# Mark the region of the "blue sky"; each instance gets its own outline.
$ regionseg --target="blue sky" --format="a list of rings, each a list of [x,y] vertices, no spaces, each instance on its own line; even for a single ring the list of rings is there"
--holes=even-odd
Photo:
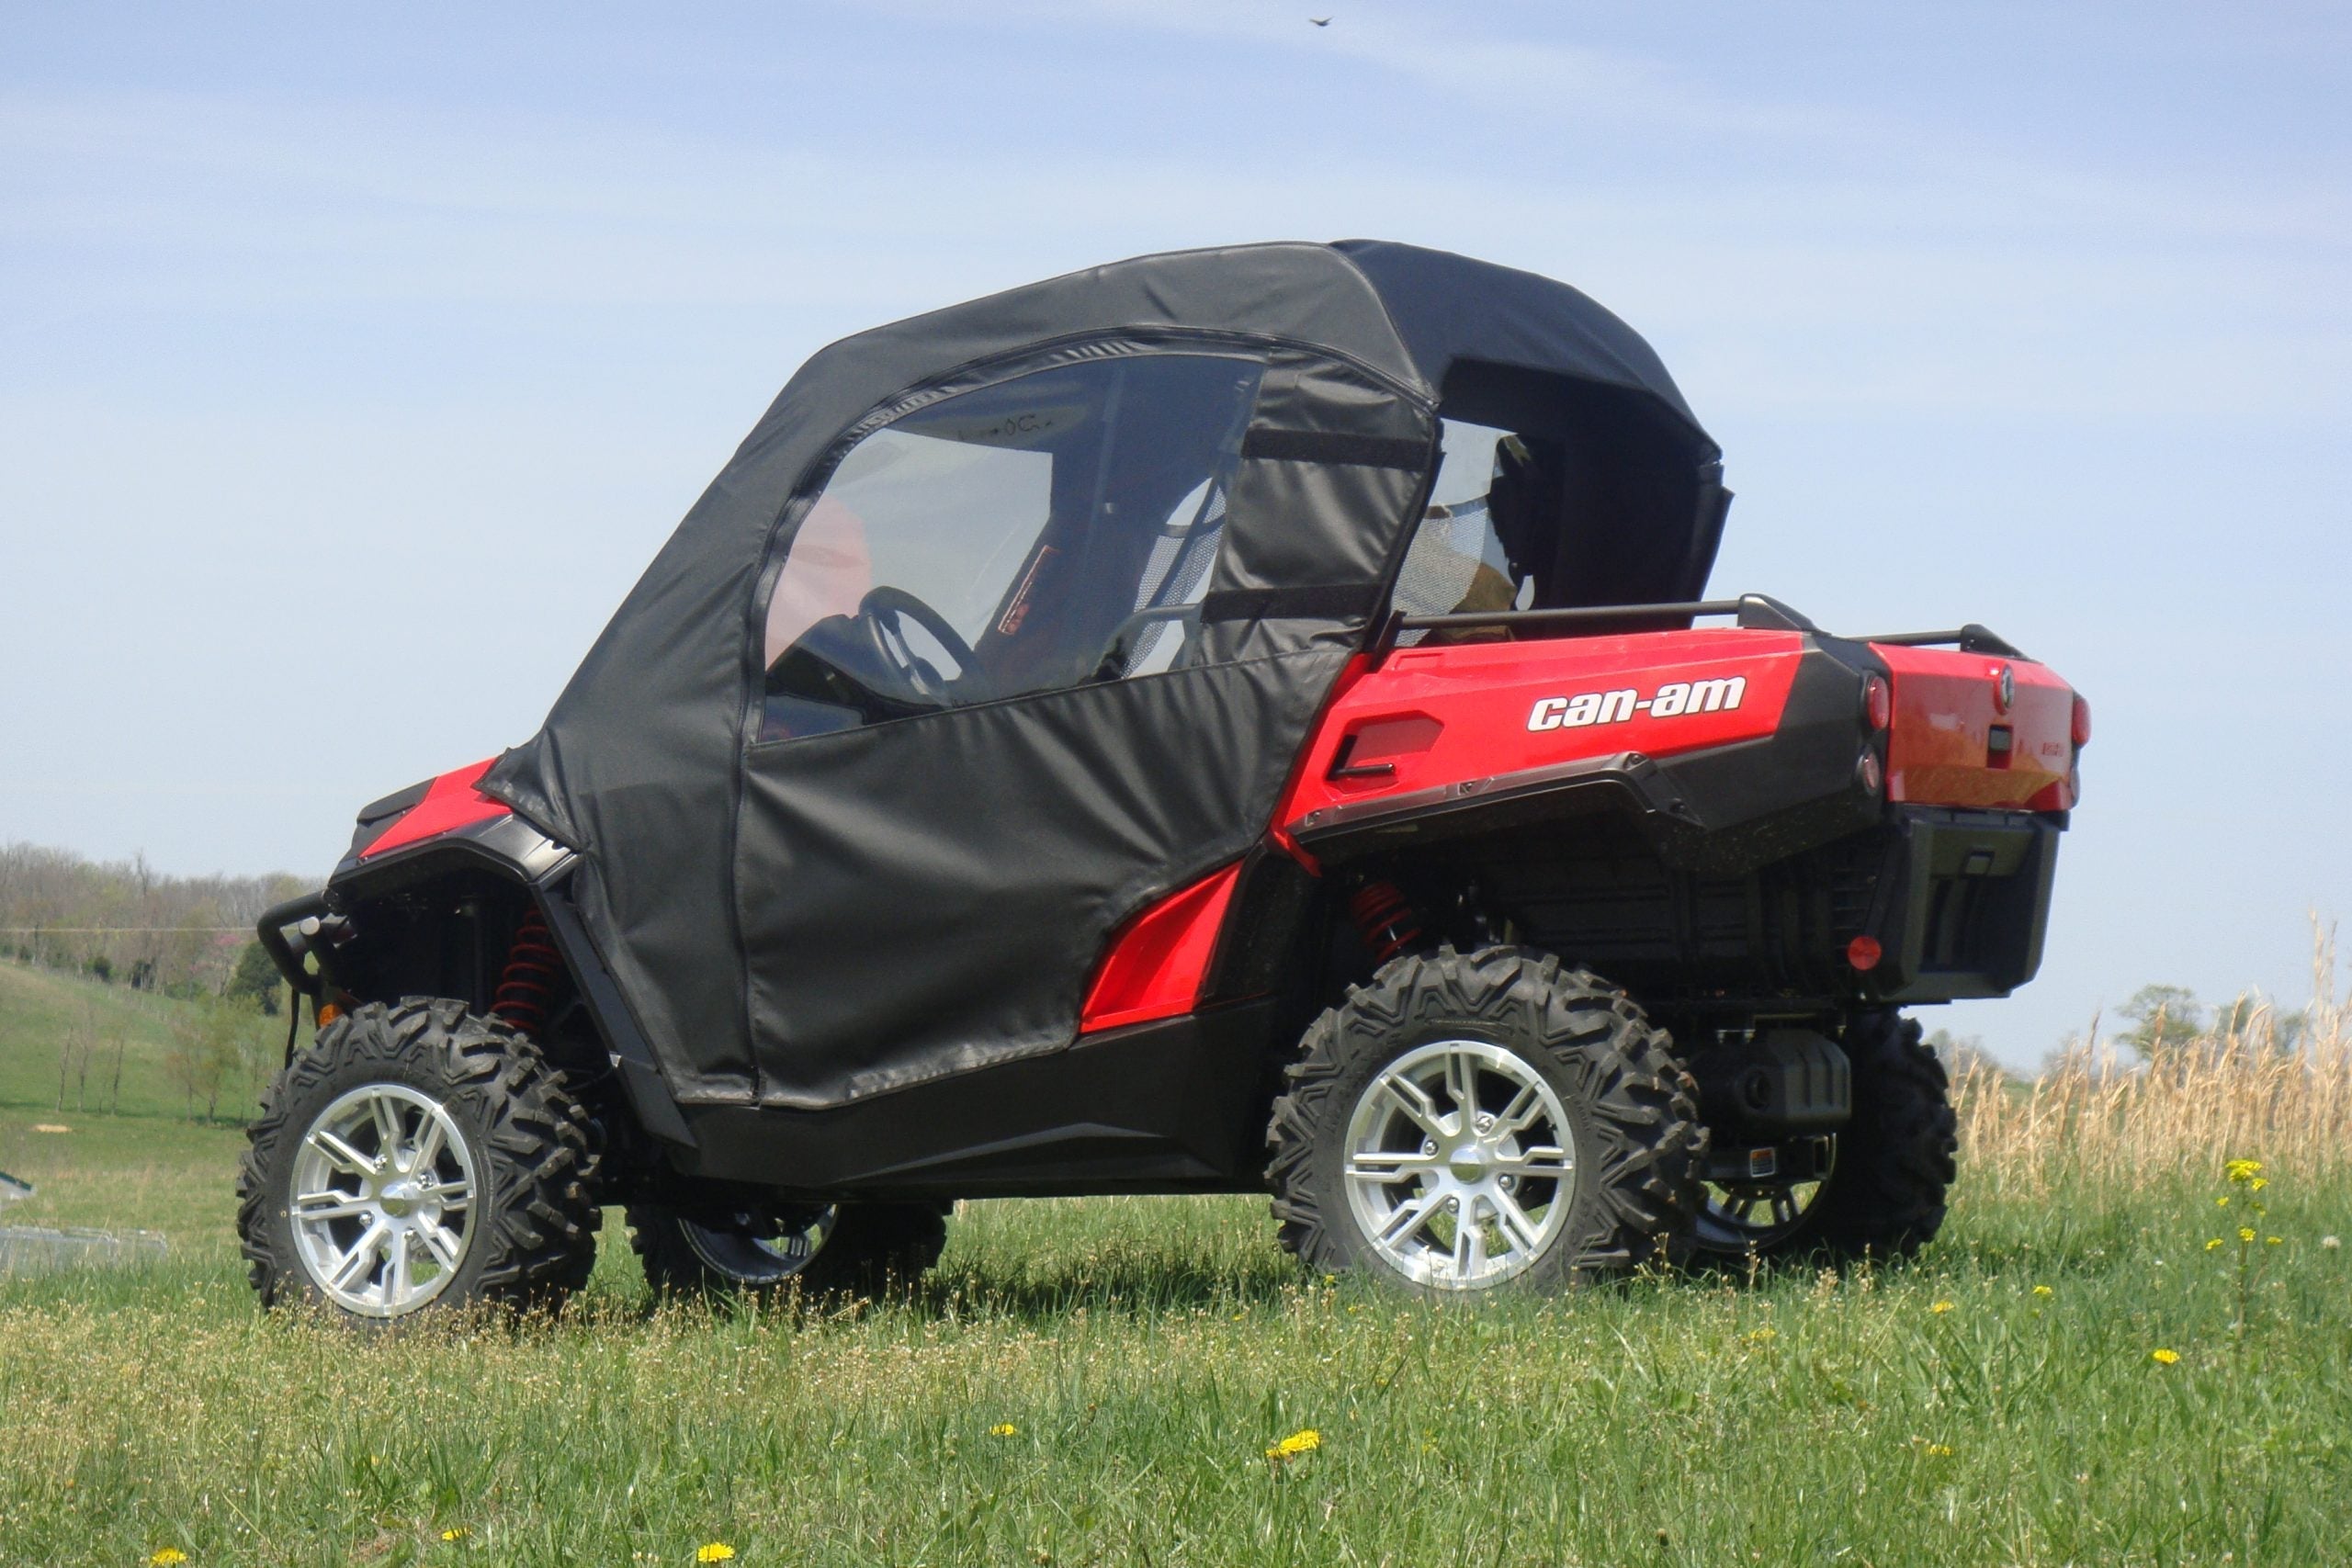
[[[1847,631],[1987,621],[2087,691],[2098,718],[2042,978],[2018,998],[1939,1019],[2024,1062],[2150,979],[2307,995],[2307,911],[2352,915],[2344,540],[2352,390],[2352,13],[2318,6],[1165,4],[102,7],[0,6],[0,833],[182,870],[324,869],[360,801],[526,738],[620,595],[794,367],[822,342],[864,325],[1075,266],[1148,250],[1260,238],[1378,235],[1454,248],[1574,281],[1650,335],[1724,447],[1738,499],[1714,587],[1769,591]]]

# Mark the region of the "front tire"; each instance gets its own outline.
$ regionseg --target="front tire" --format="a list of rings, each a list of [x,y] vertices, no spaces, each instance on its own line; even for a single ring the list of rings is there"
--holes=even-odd
[[[251,1280],[266,1308],[310,1300],[356,1322],[380,1323],[469,1304],[551,1305],[584,1283],[595,1258],[594,1127],[532,1042],[502,1022],[471,1016],[458,1000],[408,998],[394,1006],[371,1002],[333,1022],[283,1070],[266,1093],[240,1168],[238,1226]]]
[[[1359,1269],[1392,1284],[1439,1296],[1502,1289],[1551,1291],[1586,1274],[1625,1270],[1686,1235],[1694,1216],[1706,1139],[1668,1041],[1623,993],[1544,953],[1498,946],[1465,955],[1448,948],[1396,960],[1313,1024],[1270,1124],[1271,1181],[1282,1243],[1314,1270]]]

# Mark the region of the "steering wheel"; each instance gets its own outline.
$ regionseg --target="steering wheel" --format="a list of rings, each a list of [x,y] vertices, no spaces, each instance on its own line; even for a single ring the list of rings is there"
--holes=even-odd
[[[955,660],[958,681],[971,673],[977,663],[967,642],[935,610],[909,592],[889,584],[872,588],[860,601],[857,615],[880,660],[918,696],[943,705],[947,700],[949,682],[909,644],[901,622],[911,622],[929,635]]]

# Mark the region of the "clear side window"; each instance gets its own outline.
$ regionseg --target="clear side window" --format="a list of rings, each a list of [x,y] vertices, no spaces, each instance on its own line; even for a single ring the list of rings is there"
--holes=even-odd
[[[1196,644],[1198,607],[1223,538],[1227,496],[1263,367],[1252,360],[1205,355],[1150,355],[1102,360],[1033,373],[930,404],[865,438],[846,455],[800,524],[763,609],[766,671],[760,739],[785,739],[984,701],[1176,668]]]
[[[1535,594],[1534,574],[1508,546],[1513,477],[1532,460],[1521,438],[1505,430],[1448,418],[1442,423],[1442,463],[1427,509],[1409,543],[1393,596],[1394,607],[1414,615],[1525,608]],[[1438,635],[1440,640],[1502,636],[1496,630]],[[1429,634],[1411,631],[1399,640],[1409,647]]]

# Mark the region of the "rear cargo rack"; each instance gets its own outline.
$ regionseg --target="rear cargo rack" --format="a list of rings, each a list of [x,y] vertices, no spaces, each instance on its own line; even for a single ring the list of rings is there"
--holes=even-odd
[[[1954,644],[1962,651],[2016,659],[2029,658],[2023,651],[1980,624],[1972,623],[1954,630],[1894,634],[1864,637],[1856,640],[1895,646],[1921,647]]]
[[[1826,635],[1804,615],[1768,595],[1748,593],[1736,599],[1584,607],[1417,615],[1394,611],[1383,621],[1368,651],[1374,668],[1384,661],[1406,633],[1485,628],[1550,630],[1564,636],[1684,629],[1693,618],[1732,615],[1742,627]],[[2022,651],[1981,625],[1972,623],[1956,630],[1906,633],[1848,639],[1898,646],[1957,645],[1962,650],[2024,660]]]

